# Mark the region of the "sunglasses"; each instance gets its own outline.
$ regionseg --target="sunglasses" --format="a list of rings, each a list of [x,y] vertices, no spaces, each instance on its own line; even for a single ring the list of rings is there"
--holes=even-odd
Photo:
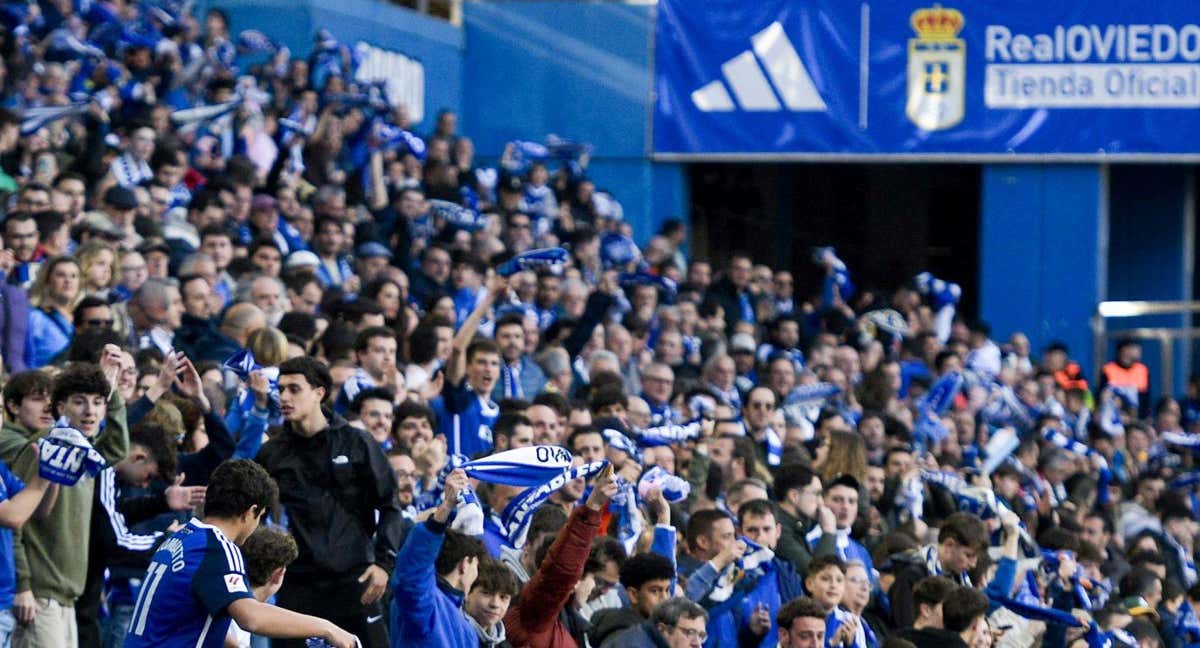
[[[114,319],[88,319],[83,321],[83,324],[88,327],[111,327],[114,323]]]

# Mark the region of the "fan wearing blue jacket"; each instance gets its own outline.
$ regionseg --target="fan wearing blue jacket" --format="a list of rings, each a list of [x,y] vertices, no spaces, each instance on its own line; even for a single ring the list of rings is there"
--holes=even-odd
[[[467,476],[462,470],[455,470],[446,478],[444,498],[431,517],[411,530],[397,555],[392,584],[393,598],[390,613],[392,646],[448,648],[454,646],[478,646],[479,639],[463,611],[464,600],[476,578],[480,559],[488,555],[480,540],[447,529],[456,506],[459,492],[467,487]]]

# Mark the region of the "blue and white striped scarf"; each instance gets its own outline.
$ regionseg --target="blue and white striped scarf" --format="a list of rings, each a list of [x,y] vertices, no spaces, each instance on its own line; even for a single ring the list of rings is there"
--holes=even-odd
[[[566,485],[570,481],[583,477],[588,477],[597,473],[609,464],[606,460],[563,470],[542,484],[528,488],[510,501],[501,514],[501,525],[507,534],[506,543],[515,550],[524,547],[531,514],[554,492]]]
[[[727,566],[722,572],[707,597],[711,601],[719,603],[729,600],[739,582],[746,580],[748,584],[755,582],[760,578],[774,571],[774,552],[769,548],[758,544],[743,536],[739,539],[746,544],[747,548],[742,558]]]

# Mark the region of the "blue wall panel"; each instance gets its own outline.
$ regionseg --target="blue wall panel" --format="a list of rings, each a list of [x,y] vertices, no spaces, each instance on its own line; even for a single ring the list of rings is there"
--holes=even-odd
[[[463,115],[463,130],[475,139],[477,152],[486,159],[499,157],[506,142],[516,139],[542,140],[548,133],[595,144],[595,152],[589,174],[601,188],[607,188],[620,200],[638,239],[643,242],[664,218],[687,216],[685,178],[681,165],[651,163],[647,157],[651,74],[650,59],[653,7],[592,2],[496,2],[474,2],[464,5],[466,51]]]
[[[1120,165],[1112,167],[1110,174],[1110,213],[1111,231],[1109,253],[1108,300],[1188,301],[1192,299],[1192,211],[1189,204],[1192,173],[1190,167],[1161,165],[1147,166]],[[1166,327],[1181,328],[1189,326],[1189,316],[1180,314],[1114,319],[1108,321],[1109,331],[1140,327]],[[1182,394],[1191,360],[1190,343],[1177,343],[1174,358],[1174,383],[1165,392]],[[1155,341],[1143,341],[1143,357],[1151,372],[1153,396],[1164,394],[1160,379],[1160,344]],[[1114,345],[1110,343],[1108,357],[1113,357]]]
[[[1066,341],[1074,358],[1090,369],[1093,343],[1088,320],[1106,291],[1107,188],[1105,168],[1092,165],[1019,165],[988,165],[984,167],[980,243],[980,316],[992,325],[996,339],[1005,339],[1017,330],[1028,334],[1036,353],[1053,340]]]

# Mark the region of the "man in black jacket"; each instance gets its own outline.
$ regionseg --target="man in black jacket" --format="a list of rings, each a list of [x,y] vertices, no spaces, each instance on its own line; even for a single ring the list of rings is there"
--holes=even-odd
[[[386,618],[380,602],[393,565],[402,517],[396,501],[396,484],[384,453],[369,435],[321,407],[333,386],[329,368],[309,356],[290,359],[280,365],[278,382],[284,426],[262,447],[257,460],[279,484],[282,511],[299,548],[299,556],[289,568],[290,575],[277,595],[281,607],[327,619],[357,635],[364,646],[383,647],[388,645]],[[303,646],[302,642],[280,642],[284,646]]]

